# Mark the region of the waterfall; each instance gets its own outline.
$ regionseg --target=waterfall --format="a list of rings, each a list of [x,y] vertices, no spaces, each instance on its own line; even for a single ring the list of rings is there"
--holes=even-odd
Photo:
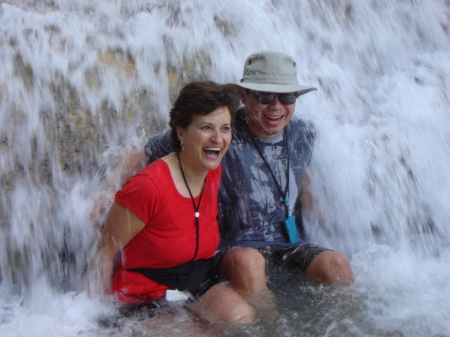
[[[295,116],[314,122],[318,132],[310,172],[317,214],[305,224],[312,241],[348,254],[357,280],[347,290],[299,284],[293,275],[287,281],[274,277],[272,283],[281,304],[280,315],[272,328],[257,323],[246,335],[360,336],[365,335],[426,336],[450,335],[450,266],[450,3],[445,0],[350,0],[344,1],[238,0],[97,0],[1,0],[0,7],[0,336],[112,336],[115,332],[99,328],[94,317],[112,311],[113,306],[88,297],[84,291],[84,272],[99,232],[102,214],[95,214],[95,201],[106,200],[106,206],[128,172],[120,172],[121,153],[139,150],[147,137],[165,129],[171,104],[185,82],[208,79],[222,83],[239,81],[245,58],[254,51],[269,49],[289,54],[297,61],[299,82],[319,89],[299,98]],[[289,292],[276,287],[282,282],[290,286]],[[123,330],[120,335],[132,335],[133,326]],[[105,191],[105,180],[113,184]]]

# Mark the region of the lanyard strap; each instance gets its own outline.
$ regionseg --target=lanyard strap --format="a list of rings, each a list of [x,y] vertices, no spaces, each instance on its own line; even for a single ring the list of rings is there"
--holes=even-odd
[[[252,140],[254,145],[269,171],[274,182],[282,199],[283,199],[281,203],[285,205],[286,213],[286,217],[289,217],[288,201],[286,198],[288,193],[289,185],[290,162],[289,153],[289,148],[288,144],[287,133],[284,129],[286,144],[287,144],[286,148],[287,152],[287,171],[286,186],[284,192],[283,192],[281,187],[279,183],[276,179],[274,174],[265,157],[258,145],[255,138],[254,138],[246,121],[245,122],[250,136]]]
[[[199,228],[199,217],[200,215],[199,210],[206,182],[206,176],[203,185],[202,190],[200,194],[200,198],[198,204],[196,204],[193,196],[187,181],[181,162],[178,151],[177,156],[181,172],[186,186],[190,195],[190,197],[192,201],[195,212],[194,214],[195,218],[195,224],[197,237],[196,238],[196,248],[194,256],[191,260],[192,262],[196,258],[198,253],[199,247],[199,235],[200,237]]]

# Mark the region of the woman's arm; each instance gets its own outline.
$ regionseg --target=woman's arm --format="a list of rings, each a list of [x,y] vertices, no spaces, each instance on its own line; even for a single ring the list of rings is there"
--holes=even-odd
[[[105,225],[99,239],[95,253],[88,270],[88,290],[90,294],[103,294],[108,292],[110,285],[113,271],[115,256],[145,227],[145,223],[135,214],[125,207],[115,201],[111,207],[106,219]]]

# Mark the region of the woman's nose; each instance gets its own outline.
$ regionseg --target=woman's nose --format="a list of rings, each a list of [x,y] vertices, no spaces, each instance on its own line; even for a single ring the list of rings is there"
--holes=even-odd
[[[222,136],[220,131],[218,130],[214,130],[211,138],[212,138],[213,141],[218,143],[219,142],[222,140]]]

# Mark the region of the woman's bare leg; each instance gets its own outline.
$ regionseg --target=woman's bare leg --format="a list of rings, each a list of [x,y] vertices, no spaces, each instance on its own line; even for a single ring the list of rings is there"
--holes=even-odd
[[[248,324],[253,323],[255,316],[254,308],[249,304],[232,288],[224,284],[218,284],[214,286],[196,302],[191,305],[191,310],[211,323],[217,323],[221,322],[228,323],[233,323]]]

